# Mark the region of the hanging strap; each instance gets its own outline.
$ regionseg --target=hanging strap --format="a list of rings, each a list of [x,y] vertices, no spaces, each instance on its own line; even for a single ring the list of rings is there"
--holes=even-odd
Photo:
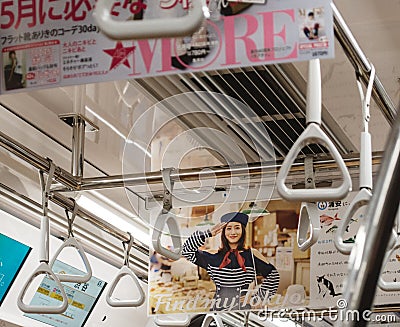
[[[382,264],[381,273],[378,280],[378,287],[384,291],[400,291],[400,281],[385,281],[382,276],[387,263],[388,263],[390,258],[394,253],[400,249],[400,239],[399,235],[400,221],[400,211],[398,208],[394,226],[392,232],[392,237],[388,244],[386,253]]]
[[[362,105],[363,126],[364,130],[361,134],[360,159],[360,188],[367,188],[372,189],[372,157],[371,136],[369,132],[370,110],[370,103],[373,85],[375,77],[375,68],[371,63],[371,70],[368,84],[365,96],[364,95],[360,79],[360,75],[356,72],[357,85],[359,92]]]
[[[49,263],[49,240],[50,228],[48,214],[48,207],[50,195],[50,191],[53,178],[56,166],[50,159],[48,159],[50,167],[47,180],[45,180],[44,173],[41,169],[39,172],[40,182],[42,194],[42,208],[43,214],[42,212],[41,227],[41,238],[40,257],[39,261]]]
[[[160,213],[155,222],[153,231],[152,240],[153,247],[155,251],[164,256],[173,260],[177,260],[181,258],[182,242],[179,227],[174,214],[170,212],[172,208],[172,192],[174,184],[171,178],[171,174],[174,168],[166,168],[162,170],[162,173],[164,188],[163,207]],[[167,226],[172,240],[173,247],[172,251],[162,246],[161,243],[162,232],[163,232],[165,226]]]
[[[308,80],[307,85],[307,108],[306,117],[307,127],[293,145],[286,157],[279,171],[277,178],[277,189],[282,198],[289,201],[305,201],[309,202],[328,201],[343,199],[351,189],[352,185],[351,178],[343,159],[338,151],[330,139],[322,130],[320,126],[321,122],[321,83],[320,64],[318,59],[309,60]],[[340,186],[332,188],[304,189],[290,189],[286,186],[285,182],[290,170],[290,168],[296,159],[299,153],[306,145],[317,143],[324,145],[329,151],[336,163],[343,176],[343,180]]]
[[[172,327],[179,326],[185,327],[189,326],[191,322],[191,318],[190,315],[186,315],[184,320],[162,320],[159,316],[155,316],[154,318],[154,322],[156,326],[163,327]]]
[[[375,74],[375,69],[373,65],[371,65],[370,76],[365,96],[363,91],[360,79],[360,74],[356,71],[357,86],[359,91],[362,108],[362,116],[364,129],[361,133],[360,154],[359,182],[360,190],[351,202],[344,215],[344,217],[339,224],[335,234],[334,241],[335,246],[342,254],[350,254],[353,247],[353,243],[345,243],[344,238],[345,232],[349,225],[355,214],[360,208],[368,205],[372,197],[372,192],[371,192],[373,183],[372,168],[372,156],[371,135],[368,131],[368,126],[370,118],[370,102]]]
[[[82,283],[88,282],[92,276],[92,271],[90,263],[81,244],[77,241],[73,234],[73,224],[77,214],[79,208],[74,199],[70,199],[73,201],[73,210],[70,218],[67,208],[65,211],[67,219],[68,227],[68,237],[62,245],[58,249],[54,255],[50,263],[50,267],[54,266],[55,261],[64,249],[70,247],[75,248],[78,252],[80,256],[85,267],[86,273],[82,274],[55,274],[61,282]]]
[[[183,36],[189,36],[198,30],[201,26],[205,18],[210,16],[205,0],[194,0],[191,2],[193,6],[186,16],[173,18],[164,18],[137,20],[121,21],[114,20],[111,14],[113,1],[107,0],[97,0],[96,7],[94,13],[94,17],[101,31],[112,39],[119,40],[147,39],[160,38],[167,38]]]
[[[302,202],[301,205],[298,224],[297,235],[297,242],[298,246],[301,251],[305,251],[318,241],[319,234],[321,229],[320,224],[319,214],[317,206],[315,202]],[[305,189],[315,189],[315,179],[313,167],[313,156],[308,156],[304,158],[305,176]]]
[[[68,209],[65,209],[66,217],[67,217],[68,229],[68,238],[70,237],[74,237],[73,232],[73,224],[75,220],[78,210],[78,205],[77,205],[75,200],[74,199],[70,199],[73,201],[73,209],[71,217],[70,218]]]
[[[202,327],[209,327],[213,322],[215,327],[224,327],[224,325],[220,316],[216,314],[207,314],[201,326]]]
[[[108,291],[106,297],[106,301],[110,306],[115,307],[137,307],[142,305],[145,301],[145,295],[142,286],[141,286],[138,278],[135,274],[129,267],[129,261],[130,251],[132,247],[134,240],[131,234],[128,232],[129,236],[129,240],[123,242],[124,254],[124,261],[123,265],[111,283]],[[139,292],[139,296],[137,299],[129,300],[122,300],[112,297],[114,290],[123,276],[127,276],[131,278]]]
[[[52,161],[48,159],[50,167],[47,180],[45,180],[43,171],[39,172],[42,194],[42,203],[43,215],[41,221],[41,241],[39,259],[40,263],[38,267],[28,279],[21,290],[17,300],[17,304],[20,310],[26,313],[43,314],[59,314],[65,312],[68,306],[68,299],[63,286],[58,278],[54,273],[48,263],[49,261],[49,241],[50,227],[48,213],[48,204],[50,196],[50,189],[56,167]],[[57,288],[61,292],[62,300],[59,306],[48,306],[28,305],[24,303],[23,299],[30,285],[36,277],[43,274],[47,276],[53,280]]]

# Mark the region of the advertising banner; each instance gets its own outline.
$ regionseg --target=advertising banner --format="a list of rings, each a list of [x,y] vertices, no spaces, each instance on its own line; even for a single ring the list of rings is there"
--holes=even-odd
[[[308,306],[309,302],[310,259],[309,252],[300,252],[296,245],[296,235],[298,208],[289,208],[279,207],[273,211],[260,211],[254,216],[235,209],[235,204],[225,206],[224,210],[214,211],[214,206],[205,206],[184,208],[187,212],[181,211],[179,215],[188,218],[178,220],[180,227],[180,234],[183,245],[181,258],[173,260],[162,254],[153,250],[150,261],[148,315],[238,311],[275,311],[291,308],[298,308]],[[166,232],[160,242],[168,249],[173,252],[173,243]]]
[[[1,305],[26,259],[31,251],[31,247],[21,243],[5,235],[0,233],[0,305]]]
[[[87,283],[75,283],[63,282],[64,289],[68,297],[69,304],[67,310],[62,314],[25,314],[25,316],[55,327],[83,327],[98,300],[107,283],[93,276]],[[52,278],[45,276],[36,292],[31,300],[30,305],[41,306],[57,306],[62,300],[61,292]],[[84,273],[76,268],[56,259],[53,266],[53,271],[58,274],[84,275]]]
[[[329,0],[269,0],[264,3],[250,3],[215,0],[207,1],[211,16],[195,34],[183,38],[122,41],[111,40],[102,34],[93,18],[95,0],[74,1],[32,0],[9,0],[0,2],[0,37],[2,56],[1,93],[109,81],[179,73],[309,60],[313,58],[333,58],[334,52],[333,16]],[[180,17],[188,13],[189,1],[168,0],[148,1],[119,0],[114,2],[111,14],[114,19],[123,21],[129,19],[139,20],[163,17]]]
[[[311,258],[310,303],[311,307],[335,307],[339,301],[343,296],[343,283],[348,274],[348,263],[349,255],[344,255],[336,249],[334,242],[335,233],[344,216],[346,211],[357,192],[351,192],[346,199],[339,201],[319,202],[318,207],[320,215],[321,230],[318,242],[311,248]],[[343,237],[343,242],[347,244],[354,244],[355,242],[358,229],[364,218],[367,206],[362,206],[351,219],[349,224]],[[388,282],[397,282],[400,270],[400,266],[399,255],[394,251],[382,272],[381,278]],[[398,303],[400,292],[386,292],[377,288],[374,305],[385,305]]]

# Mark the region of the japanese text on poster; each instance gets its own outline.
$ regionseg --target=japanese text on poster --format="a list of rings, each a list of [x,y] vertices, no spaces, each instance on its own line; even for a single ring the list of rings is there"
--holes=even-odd
[[[1,92],[13,92],[29,89],[52,87],[171,74],[187,71],[211,70],[235,67],[298,61],[316,58],[332,58],[334,54],[333,29],[333,21],[330,0],[271,0],[261,3],[232,2],[209,0],[210,16],[196,33],[183,38],[121,41],[112,40],[103,35],[93,19],[95,0],[76,1],[72,0],[61,1],[41,0],[9,0],[0,2],[0,40],[2,48],[2,64],[3,70]],[[123,21],[129,19],[141,20],[162,17],[180,17],[188,13],[189,1],[121,1],[114,2],[111,12],[113,19]]]

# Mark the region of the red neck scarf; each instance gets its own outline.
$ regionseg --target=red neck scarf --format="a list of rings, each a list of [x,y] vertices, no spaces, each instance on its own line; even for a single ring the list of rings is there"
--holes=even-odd
[[[229,258],[230,253],[233,253],[236,257],[237,261],[239,265],[242,269],[244,271],[246,271],[245,263],[245,259],[242,257],[237,249],[230,249],[225,255],[219,267],[220,269],[223,268],[228,265],[231,261]]]

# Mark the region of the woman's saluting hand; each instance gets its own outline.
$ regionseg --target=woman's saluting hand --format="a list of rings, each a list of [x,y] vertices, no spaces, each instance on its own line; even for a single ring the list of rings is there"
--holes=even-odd
[[[213,237],[214,236],[215,236],[221,232],[226,224],[228,223],[224,222],[223,223],[219,223],[213,226],[210,231]]]

